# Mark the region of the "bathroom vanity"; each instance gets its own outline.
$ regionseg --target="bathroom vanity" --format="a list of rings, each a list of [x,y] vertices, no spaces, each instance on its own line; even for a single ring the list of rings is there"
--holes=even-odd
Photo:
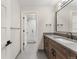
[[[61,32],[56,35],[57,34],[44,34],[43,38],[44,36],[44,50],[46,54],[48,57],[48,59],[77,59],[77,7],[76,2],[78,1],[74,0],[67,0],[66,4],[64,0],[64,4],[61,0],[61,3],[60,1],[57,8],[59,9],[56,11],[56,21],[55,19],[56,25],[55,24],[56,28],[55,30],[57,31],[55,32]]]
[[[68,38],[56,35],[44,35],[44,50],[48,58],[49,59],[77,59],[77,44],[75,40],[72,40]]]

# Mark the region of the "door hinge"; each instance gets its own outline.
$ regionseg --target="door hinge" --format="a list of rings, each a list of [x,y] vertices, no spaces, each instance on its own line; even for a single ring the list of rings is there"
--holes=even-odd
[[[22,31],[25,32],[25,30]]]
[[[25,19],[25,17],[22,18]]]
[[[26,43],[23,43],[23,47],[25,44]]]

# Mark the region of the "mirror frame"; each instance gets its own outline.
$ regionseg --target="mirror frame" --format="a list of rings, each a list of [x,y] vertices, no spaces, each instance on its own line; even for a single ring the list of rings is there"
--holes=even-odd
[[[62,32],[62,31],[57,31],[57,13],[62,10],[64,8],[72,2],[75,0],[71,0],[70,2],[66,4],[67,4],[55,12],[55,30],[56,32]],[[65,32],[63,31],[63,32]]]

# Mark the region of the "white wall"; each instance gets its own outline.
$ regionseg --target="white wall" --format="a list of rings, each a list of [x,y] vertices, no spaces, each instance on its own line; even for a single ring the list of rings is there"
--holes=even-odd
[[[47,7],[43,6],[45,7],[27,7],[27,9],[23,9],[23,13],[32,12],[37,13],[38,17],[37,24],[38,38],[37,42],[38,40],[40,43],[40,44],[39,49],[43,49],[43,33],[46,32],[54,32],[54,26],[55,28],[54,24],[55,26],[54,22],[55,24],[54,19],[54,15],[55,13],[52,7]],[[46,28],[46,24],[52,24],[51,27],[47,25],[47,26]],[[40,42],[40,41],[41,41],[42,42]]]

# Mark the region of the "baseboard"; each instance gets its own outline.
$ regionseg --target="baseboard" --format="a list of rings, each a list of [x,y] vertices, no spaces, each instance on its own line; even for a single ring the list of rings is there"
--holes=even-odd
[[[15,59],[17,59],[17,58],[21,52],[21,50],[20,50],[17,55]]]
[[[38,49],[38,51],[44,51],[44,49]]]

